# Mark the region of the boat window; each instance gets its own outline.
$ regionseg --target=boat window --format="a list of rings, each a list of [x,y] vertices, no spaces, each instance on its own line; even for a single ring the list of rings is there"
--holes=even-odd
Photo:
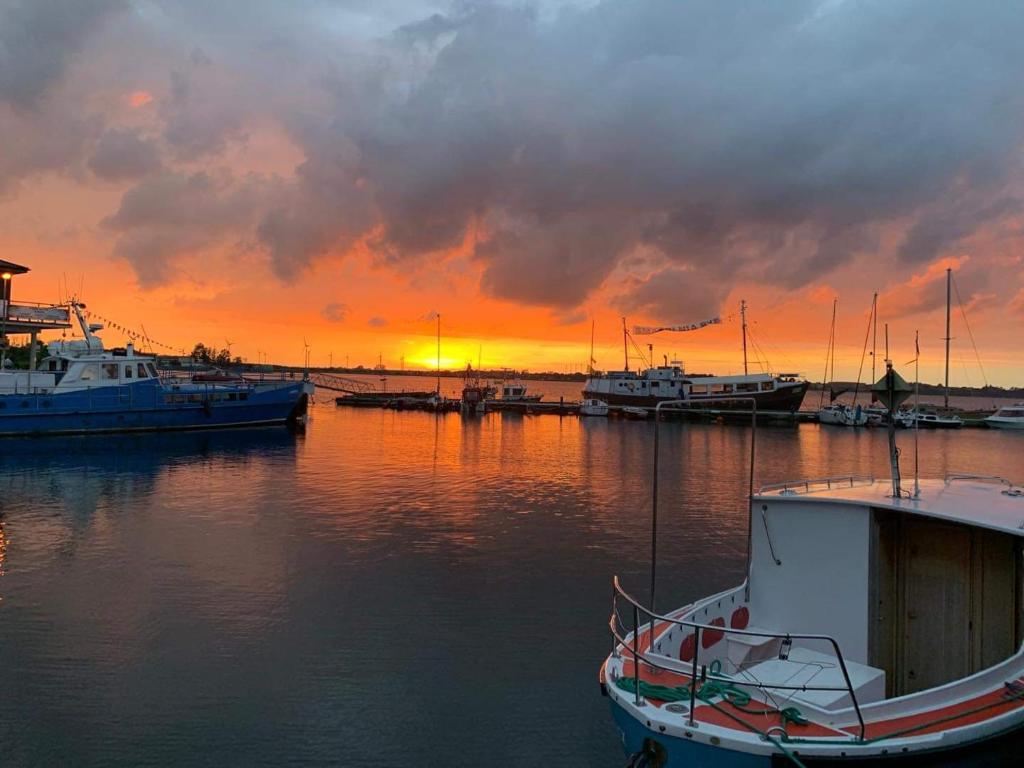
[[[148,376],[145,365],[142,363],[138,363],[137,368],[138,378],[142,379],[143,378],[147,378]]]
[[[736,390],[742,392],[752,392],[757,391],[759,385],[755,382],[756,383],[740,383],[736,385]]]
[[[129,379],[133,378],[133,366],[130,364],[126,364],[124,368],[124,378]]]
[[[116,380],[119,378],[118,367],[117,363],[104,363],[100,365],[101,372],[100,378],[106,380]]]
[[[761,391],[768,391],[772,390],[773,386],[773,382],[761,382]]]
[[[248,392],[242,392],[238,393],[239,400],[247,400],[248,398]]]
[[[230,401],[234,401],[237,400],[237,394],[234,392],[230,392],[232,393],[228,393],[228,398],[226,398]]]
[[[197,393],[192,393],[188,395],[188,402],[202,402],[203,398],[201,394]]]
[[[97,364],[83,364],[78,368],[79,372],[78,379],[82,381],[90,381],[98,379],[99,375]]]
[[[699,394],[703,395],[708,393],[708,385],[691,385],[690,390],[690,394]]]
[[[147,363],[146,365],[151,377],[155,378],[159,376],[155,368],[155,366],[151,363]]]

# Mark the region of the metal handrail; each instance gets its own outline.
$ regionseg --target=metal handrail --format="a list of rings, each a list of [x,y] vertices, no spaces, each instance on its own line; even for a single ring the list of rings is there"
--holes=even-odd
[[[651,660],[639,650],[638,631],[644,625],[639,622],[639,612],[644,613],[648,617],[650,634],[648,650],[653,652],[654,644],[655,622],[660,621],[694,630],[694,655],[691,676],[689,722],[692,727],[696,688],[701,630],[707,630],[738,635],[771,638],[786,640],[808,640],[824,642],[831,645],[844,678],[845,687],[807,686],[796,686],[746,681],[730,677],[707,675],[706,679],[753,687],[760,689],[845,692],[849,694],[860,728],[860,741],[865,739],[866,726],[839,643],[831,636],[822,634],[765,632],[730,628],[681,619],[655,613],[647,609],[623,589],[617,575],[613,579],[613,605],[609,625],[613,637],[625,648],[629,648],[628,641],[619,635],[616,628],[616,620],[618,616],[617,597],[621,596],[633,606],[634,622],[632,649],[634,664],[634,675],[638,706],[640,705],[638,659],[652,667],[669,671],[678,671]]]
[[[963,473],[950,473],[945,475],[944,481],[947,485],[955,481],[966,480],[997,482],[1012,488],[1015,485],[1007,479],[1000,476]]]
[[[759,488],[758,494],[779,490],[795,490],[802,487],[805,493],[811,492],[811,487],[822,485],[831,490],[834,486],[853,487],[858,484],[871,484],[875,482],[874,475],[857,475],[851,474],[830,477],[783,482],[764,485]]]

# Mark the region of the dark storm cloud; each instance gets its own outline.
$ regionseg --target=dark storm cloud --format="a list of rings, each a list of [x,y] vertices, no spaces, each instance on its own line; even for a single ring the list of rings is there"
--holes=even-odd
[[[142,137],[136,131],[117,129],[107,130],[101,137],[89,164],[90,169],[98,176],[107,180],[122,180],[138,178],[158,170],[161,165],[159,150],[153,142]]]
[[[259,243],[279,277],[292,279],[314,260],[364,243],[379,262],[397,267],[468,243],[483,272],[482,288],[495,296],[569,311],[616,274],[638,249],[658,253],[650,268],[612,291],[620,305],[678,320],[723,298],[736,280],[800,286],[858,258],[878,258],[894,231],[904,239],[889,256],[907,273],[1017,211],[1024,109],[1024,15],[1016,5],[912,0],[807,0],[756,4],[701,0],[642,0],[533,8],[492,3],[461,3],[439,13],[428,4],[313,1],[292,5],[259,0],[238,14],[232,5],[191,1],[140,3],[154,46],[167,89],[158,106],[165,156],[179,163],[211,162],[261,124],[281,127],[305,158],[289,180],[237,175],[202,193],[223,222],[196,208],[197,227],[182,225],[179,186],[144,179],[107,223],[119,236],[116,248],[151,283],[167,273],[153,267],[175,257],[184,238],[193,247],[233,237]],[[168,195],[167,217],[122,215],[137,196]],[[32,82],[55,78],[60,66],[39,68]],[[191,231],[186,238],[168,219]]]
[[[30,107],[64,72],[70,59],[77,51],[92,30],[105,18],[126,5],[122,0],[0,0],[0,99],[21,108]]]

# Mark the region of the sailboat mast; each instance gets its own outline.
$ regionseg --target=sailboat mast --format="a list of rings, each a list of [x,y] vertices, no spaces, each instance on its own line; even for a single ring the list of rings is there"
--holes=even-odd
[[[741,314],[742,336],[743,351],[744,373],[746,376],[748,373],[747,340],[746,306],[745,300],[741,300],[740,309]]]
[[[832,402],[829,369],[830,362],[833,354],[833,344],[835,329],[836,309],[838,300],[834,299],[832,320],[830,330],[830,335],[827,347],[824,373],[821,394],[819,398],[819,410],[824,407],[825,386],[829,383],[830,395],[830,403]]]
[[[873,336],[872,343],[872,383],[876,382],[876,367],[877,345],[877,304],[878,294],[876,291],[873,296],[872,311]]]
[[[441,385],[440,378],[441,342],[441,316],[439,312],[437,315],[437,381],[436,390],[438,395],[440,395],[440,389]]]
[[[629,372],[629,364],[628,345],[626,323],[626,318],[622,317],[623,336],[624,352],[624,371]]]
[[[946,295],[946,324],[945,347],[945,376],[944,399],[944,407],[948,409],[949,405],[949,369],[950,347],[951,334],[950,333],[951,287],[951,268],[947,268]]]
[[[594,366],[594,340],[595,322],[592,318],[592,324],[590,346],[590,354],[588,362],[588,374],[593,375],[594,371],[593,364]]]

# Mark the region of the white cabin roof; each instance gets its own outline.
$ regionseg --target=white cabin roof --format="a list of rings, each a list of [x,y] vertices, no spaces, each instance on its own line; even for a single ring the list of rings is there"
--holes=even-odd
[[[802,481],[764,488],[754,496],[754,500],[763,502],[781,499],[790,502],[823,503],[827,502],[887,509],[991,529],[1024,537],[1024,488],[1000,479],[963,475],[952,475],[944,480],[932,479],[920,481],[920,496],[915,498],[892,499],[892,481],[860,478]],[[913,491],[913,477],[904,477],[902,483],[904,492]]]

